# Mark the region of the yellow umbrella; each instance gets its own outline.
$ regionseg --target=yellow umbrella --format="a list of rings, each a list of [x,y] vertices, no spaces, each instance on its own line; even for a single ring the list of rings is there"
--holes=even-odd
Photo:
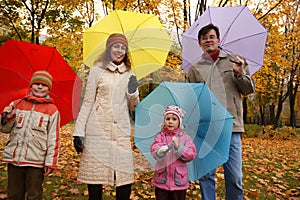
[[[155,15],[138,13],[134,12],[114,10],[100,21],[83,33],[83,58],[86,65],[90,67],[94,64],[94,62],[104,50],[105,48],[106,41],[109,35],[113,33],[121,33],[125,35],[129,44],[128,49],[132,64],[132,68],[138,80],[155,71],[164,65],[170,48],[172,44],[170,36],[159,20]]]

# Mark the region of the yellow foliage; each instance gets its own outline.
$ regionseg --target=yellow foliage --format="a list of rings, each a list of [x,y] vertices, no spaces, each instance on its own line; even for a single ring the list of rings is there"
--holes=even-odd
[[[274,7],[274,9],[261,19],[261,23],[267,28],[269,32],[266,45],[264,61],[264,66],[253,76],[256,82],[256,96],[260,105],[265,105],[271,102],[276,102],[279,95],[284,94],[287,90],[289,80],[291,72],[296,69],[298,60],[295,63],[295,52],[299,52],[299,32],[296,24],[299,24],[299,12],[297,15],[297,6],[295,6],[295,1],[287,0],[275,6],[278,3],[268,0],[260,3],[260,5],[266,10],[270,9]],[[265,11],[257,11],[257,16],[261,16]]]

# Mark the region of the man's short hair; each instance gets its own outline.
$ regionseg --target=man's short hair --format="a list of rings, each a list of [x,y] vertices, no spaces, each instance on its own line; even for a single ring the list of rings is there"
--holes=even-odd
[[[218,27],[212,24],[209,24],[205,26],[200,29],[198,33],[198,41],[200,41],[201,37],[201,36],[206,34],[211,30],[215,30],[218,40],[220,38],[220,34],[219,29]]]

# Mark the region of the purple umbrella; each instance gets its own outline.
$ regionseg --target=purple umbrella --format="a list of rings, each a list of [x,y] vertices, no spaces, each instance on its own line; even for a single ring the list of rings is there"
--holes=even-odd
[[[183,59],[182,63],[182,67],[185,72],[188,72],[189,68],[199,60],[203,52],[198,43],[198,32],[202,27],[211,23],[219,27],[220,33],[220,49],[230,54],[232,53],[236,53],[246,58],[251,75],[261,68],[263,64],[265,44],[268,32],[259,22],[246,6],[237,6],[235,7],[209,7],[192,25],[182,36],[182,55]]]

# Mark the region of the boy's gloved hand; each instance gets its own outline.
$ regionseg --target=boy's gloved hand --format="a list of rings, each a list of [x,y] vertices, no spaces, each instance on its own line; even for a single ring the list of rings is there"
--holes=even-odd
[[[129,79],[128,86],[128,93],[131,94],[135,92],[137,90],[138,84],[136,77],[137,76],[132,75]]]
[[[16,113],[16,110],[14,106],[12,105],[8,105],[10,106],[6,106],[1,114],[1,123],[2,125],[6,125],[7,121],[8,120],[14,117]]]
[[[7,121],[6,123],[5,119],[8,114],[7,112],[3,112],[2,114],[1,112],[1,125],[3,125],[3,126],[7,124]]]
[[[83,138],[78,136],[74,136],[73,139],[74,146],[76,150],[76,151],[78,154],[82,152],[83,150],[83,141],[82,143]]]
[[[164,156],[167,152],[169,149],[168,145],[165,145],[161,147],[160,148],[157,152],[157,155],[160,157]]]

